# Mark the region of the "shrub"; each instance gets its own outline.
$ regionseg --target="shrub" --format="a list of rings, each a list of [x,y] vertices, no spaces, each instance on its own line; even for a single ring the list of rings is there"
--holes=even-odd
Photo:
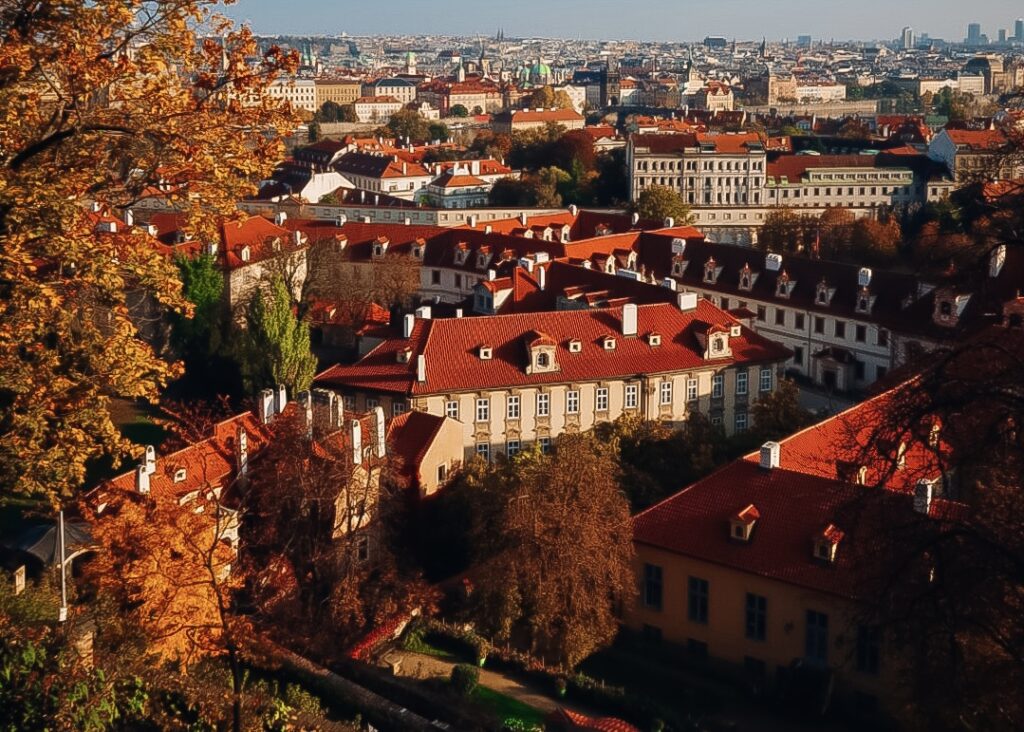
[[[466,664],[458,664],[452,668],[450,680],[451,687],[462,697],[467,697],[475,690],[479,683],[479,668]]]

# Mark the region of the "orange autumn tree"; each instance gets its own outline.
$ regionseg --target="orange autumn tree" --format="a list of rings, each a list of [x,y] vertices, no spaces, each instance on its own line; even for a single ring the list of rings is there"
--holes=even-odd
[[[83,481],[88,460],[125,453],[125,446],[110,418],[107,404],[112,397],[152,398],[175,370],[139,338],[130,317],[129,291],[145,291],[166,308],[187,311],[173,263],[155,253],[145,232],[115,223],[116,231],[97,232],[97,214],[122,219],[134,204],[156,191],[187,215],[194,236],[214,238],[218,215],[232,215],[237,197],[248,194],[281,155],[281,136],[295,125],[293,113],[266,99],[261,91],[278,72],[294,68],[295,56],[273,49],[262,55],[249,30],[234,30],[213,15],[215,4],[204,0],[68,0],[19,0],[0,5],[0,492],[44,497],[55,503],[73,494]]]

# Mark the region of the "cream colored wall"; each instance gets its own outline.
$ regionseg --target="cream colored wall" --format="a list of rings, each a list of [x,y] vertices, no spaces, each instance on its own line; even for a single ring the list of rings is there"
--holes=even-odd
[[[438,479],[438,468],[443,464],[446,468],[449,476],[462,460],[464,452],[463,447],[463,434],[462,425],[455,420],[445,419],[422,459],[419,471],[419,479],[421,495],[428,496],[436,492],[443,484]]]
[[[635,544],[634,568],[642,595],[624,617],[625,626],[640,631],[646,625],[660,629],[664,641],[685,645],[691,639],[706,643],[709,656],[742,668],[747,657],[764,661],[769,679],[779,666],[786,667],[805,654],[806,612],[811,610],[828,614],[828,665],[837,671],[837,691],[847,694],[856,690],[874,696],[882,702],[893,702],[901,669],[899,658],[887,655],[884,641],[881,650],[881,672],[876,675],[856,671],[856,640],[857,608],[848,600],[728,567],[672,553],[642,544]],[[766,636],[764,642],[745,638],[745,605],[747,592],[766,597]],[[688,581],[691,576],[705,579],[709,582],[708,623],[690,622],[688,614]],[[662,605],[660,611],[643,607],[644,564],[662,566]],[[808,561],[811,562],[811,542],[808,538]],[[756,536],[750,550],[756,551]],[[723,523],[722,532],[729,528]]]

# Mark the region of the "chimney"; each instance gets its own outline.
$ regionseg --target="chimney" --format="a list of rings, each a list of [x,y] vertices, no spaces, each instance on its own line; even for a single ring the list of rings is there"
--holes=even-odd
[[[402,170],[403,176],[407,174],[408,170],[406,161],[405,163],[404,161],[402,164]]]
[[[622,336],[637,336],[637,321],[638,312],[636,303],[628,303],[623,306],[622,317]]]
[[[480,161],[478,160],[471,161],[471,166],[470,170],[472,175],[480,175]]]
[[[288,402],[287,395],[287,390],[284,384],[279,384],[276,389],[275,394],[274,408],[275,414],[282,414]]]
[[[579,208],[575,204],[571,204],[568,209],[571,216],[575,217],[577,216],[579,212]]]
[[[1000,244],[991,252],[989,266],[989,278],[998,278],[1006,259],[1006,244]]]
[[[411,337],[412,332],[414,328],[416,316],[413,314],[406,314],[403,318],[403,338],[407,339]]]
[[[353,465],[359,465],[362,461],[362,436],[360,423],[358,419],[353,419],[350,424],[350,431],[352,455]]]
[[[673,217],[666,217],[663,222],[664,228],[673,228],[675,225],[675,221]]]
[[[314,434],[319,437],[327,435],[340,428],[341,424],[337,422],[339,397],[333,392],[327,389],[318,388],[312,390],[312,411]]]
[[[147,471],[146,464],[142,464],[137,467],[135,473],[135,485],[137,492],[144,495],[150,493],[150,475]]]
[[[415,317],[423,319],[431,319],[432,313],[431,307],[427,305],[424,305],[417,308],[415,312]]]
[[[677,294],[677,305],[680,311],[686,312],[697,309],[698,296],[696,292],[683,292]]]
[[[151,445],[147,445],[145,448],[143,463],[144,466],[148,475],[153,475],[156,471],[156,452],[155,447]]]
[[[339,227],[343,227],[347,222],[347,216],[344,214],[339,214],[336,220],[336,225]]]
[[[537,278],[539,289],[544,292],[546,283],[546,269],[542,267],[537,267]]]
[[[236,442],[236,452],[237,466],[240,479],[244,479],[247,473],[248,459],[248,439],[247,434],[244,428],[240,427],[238,431]]]
[[[274,408],[275,395],[273,390],[268,388],[261,390],[258,399],[258,416],[262,424],[267,424],[271,422],[275,413]]]
[[[913,507],[916,512],[928,516],[933,498],[934,481],[925,479],[921,479],[916,482],[914,494]]]
[[[674,279],[670,277],[665,277],[662,282],[662,286],[673,291],[675,291],[677,287],[677,283]]]
[[[492,226],[488,223],[484,228],[484,233],[487,234],[491,234],[493,230]]]
[[[635,212],[631,214],[631,225],[635,227],[638,223],[640,218],[639,213]]]
[[[301,246],[303,242],[302,232],[297,230],[293,232],[293,239],[295,246]]]
[[[385,420],[383,408],[379,406],[372,411],[372,425],[374,432],[374,449],[376,457],[380,458],[384,458],[386,453],[385,434]]]
[[[274,223],[278,226],[282,226],[287,219],[287,213],[283,211],[280,211],[275,214]]]
[[[766,255],[765,268],[769,271],[780,271],[782,266],[782,255],[775,253],[769,253]]]
[[[519,218],[521,224],[524,228],[527,224],[527,216],[526,212],[521,212]]]
[[[302,423],[306,431],[308,437],[312,438],[313,430],[313,415],[311,394],[307,389],[298,393],[296,399],[302,419]]]
[[[126,226],[130,227],[134,225],[134,215],[133,210],[129,208],[124,210],[123,216],[124,222]]]
[[[475,229],[477,225],[478,219],[477,215],[469,215],[467,222],[469,227]]]
[[[869,286],[872,278],[872,269],[864,267],[859,269],[858,274],[858,286],[863,288]]]
[[[426,376],[426,362],[425,355],[421,354],[417,356],[417,381],[420,383],[425,383],[427,379]]]
[[[462,318],[463,316],[463,309],[458,307],[455,311],[455,317],[458,318]]]
[[[410,226],[411,224],[411,218],[407,216],[405,217],[404,218],[404,225],[406,226]]]
[[[771,470],[779,467],[780,461],[781,447],[778,442],[770,441],[764,443],[760,449],[760,458],[759,463],[761,468],[767,470]]]
[[[365,203],[365,193],[366,193],[365,189],[361,189],[360,192],[360,203]]]
[[[363,217],[363,223],[364,223],[368,224],[372,222],[371,216],[367,215]]]
[[[497,278],[497,274],[496,270],[492,269],[487,269],[487,281],[493,281]]]

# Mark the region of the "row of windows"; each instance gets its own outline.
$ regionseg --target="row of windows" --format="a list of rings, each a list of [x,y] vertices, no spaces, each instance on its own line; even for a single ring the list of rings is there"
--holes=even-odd
[[[475,445],[475,454],[487,461],[491,461],[491,443],[482,442]],[[505,444],[505,452],[508,457],[513,457],[521,451],[523,443],[519,440],[508,440]],[[551,441],[551,437],[541,437],[536,440],[541,452],[545,454],[550,451]]]
[[[489,422],[491,414],[491,398],[482,397],[475,400],[475,422]],[[624,409],[637,409],[639,401],[639,384],[625,384],[624,389]],[[506,419],[516,420],[521,418],[521,398],[518,394],[506,397]],[[549,393],[541,392],[536,395],[535,414],[539,417],[550,417],[551,398]],[[772,391],[775,372],[769,367],[762,367],[759,372],[759,389],[763,392]],[[566,414],[576,414],[580,413],[580,390],[568,390],[566,394]],[[673,382],[666,380],[659,384],[659,404],[666,406],[673,404]],[[599,412],[607,411],[609,407],[609,388],[599,386],[595,391],[595,409]],[[736,377],[736,395],[748,394],[749,377],[746,371],[738,371]],[[712,379],[712,397],[717,398],[724,396],[724,374],[715,374]],[[445,415],[456,420],[460,419],[459,400],[447,400],[445,406]],[[686,394],[688,402],[698,399],[698,379],[692,378],[686,381]],[[404,403],[401,411],[405,411]]]
[[[805,618],[805,658],[824,665],[828,662],[829,630],[829,618],[827,614],[813,610],[807,610]],[[768,598],[748,591],[745,595],[743,624],[745,639],[760,642],[766,641],[768,634]],[[857,628],[856,667],[859,672],[878,674],[880,663],[881,634],[879,627],[862,625]],[[710,584],[707,579],[691,576],[687,580],[687,617],[690,622],[702,625],[708,625],[710,614]],[[662,611],[664,583],[662,566],[645,563],[642,590],[643,603],[649,610]]]
[[[656,161],[638,160],[635,168],[640,171],[677,171],[684,170],[695,171],[699,169],[709,171],[759,171],[763,169],[763,162],[759,161],[748,162],[744,160],[737,160],[703,161],[703,165],[699,168],[697,162],[693,160],[685,161],[680,160]]]
[[[843,340],[847,338],[847,322],[838,319],[832,321],[832,334],[836,339]],[[867,326],[863,324],[854,324],[853,335],[853,341],[860,343],[867,343]],[[775,307],[773,321],[775,325],[786,327],[788,323],[787,313],[786,309]],[[813,328],[815,334],[826,335],[827,318],[820,316],[813,316]],[[805,313],[793,313],[793,326],[795,330],[803,331],[806,327],[806,320]],[[877,329],[874,344],[884,347],[889,343],[888,331],[884,329]],[[768,308],[763,305],[756,305],[758,322],[767,322]],[[729,309],[729,299],[724,297],[719,300],[723,309]],[[748,303],[739,300],[739,308],[746,308]]]

